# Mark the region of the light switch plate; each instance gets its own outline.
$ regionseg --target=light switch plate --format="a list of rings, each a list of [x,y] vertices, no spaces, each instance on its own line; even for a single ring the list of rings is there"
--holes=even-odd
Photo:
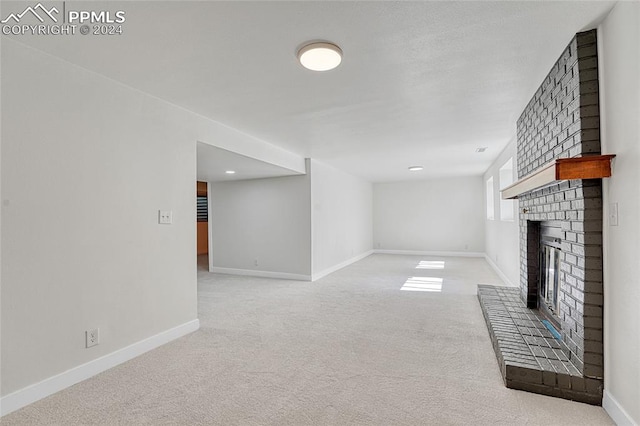
[[[610,226],[618,226],[618,203],[611,203],[609,209],[609,222]]]
[[[172,211],[167,211],[159,210],[159,216],[158,223],[161,224],[172,224]]]

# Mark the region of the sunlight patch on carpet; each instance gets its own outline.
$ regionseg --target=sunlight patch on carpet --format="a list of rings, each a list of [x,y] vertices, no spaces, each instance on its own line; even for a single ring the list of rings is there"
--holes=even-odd
[[[401,290],[406,291],[412,291],[435,292],[441,292],[442,288],[443,278],[433,277],[410,277],[406,281],[401,288]]]
[[[420,261],[418,265],[417,264],[416,269],[444,269],[445,263],[445,261],[441,261],[437,260],[439,261]]]

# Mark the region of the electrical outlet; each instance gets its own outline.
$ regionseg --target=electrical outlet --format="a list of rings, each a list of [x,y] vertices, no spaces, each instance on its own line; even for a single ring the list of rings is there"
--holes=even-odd
[[[94,328],[96,329],[87,330],[86,333],[86,348],[89,348],[98,345],[100,341],[99,336],[99,328]]]
[[[167,211],[159,210],[159,214],[158,223],[161,224],[172,224],[172,211]]]
[[[255,258],[254,262],[254,266],[258,266],[259,265],[258,258]]]

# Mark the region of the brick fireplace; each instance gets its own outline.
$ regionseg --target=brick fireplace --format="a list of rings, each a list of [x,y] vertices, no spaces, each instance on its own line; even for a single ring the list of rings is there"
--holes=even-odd
[[[520,289],[503,289],[487,286],[479,286],[478,294],[506,384],[510,387],[597,404],[602,400],[603,355],[602,214],[601,179],[559,180],[545,187],[519,195],[520,251]],[[519,180],[555,159],[577,157],[600,153],[600,131],[596,29],[577,34],[563,52],[517,121],[517,169]]]

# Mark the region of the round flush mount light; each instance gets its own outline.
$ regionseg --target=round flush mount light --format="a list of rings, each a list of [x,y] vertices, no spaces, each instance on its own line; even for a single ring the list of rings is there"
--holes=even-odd
[[[325,42],[315,42],[306,45],[298,51],[298,59],[302,66],[313,71],[327,71],[335,68],[341,63],[342,57],[342,50],[337,46],[331,43]]]
[[[422,166],[411,166],[407,168],[409,169],[407,170],[412,171],[421,171],[425,168]]]
[[[232,170],[228,170],[226,171],[225,172],[225,173],[231,175],[236,173],[236,172]]]

